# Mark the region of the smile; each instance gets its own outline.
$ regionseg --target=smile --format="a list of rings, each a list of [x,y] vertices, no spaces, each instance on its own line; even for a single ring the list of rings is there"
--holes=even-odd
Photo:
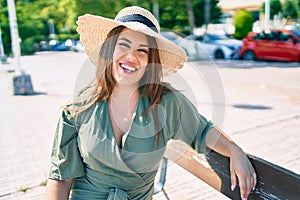
[[[130,73],[137,71],[137,68],[133,68],[129,66],[124,64],[120,64],[120,67],[127,72],[131,72]]]

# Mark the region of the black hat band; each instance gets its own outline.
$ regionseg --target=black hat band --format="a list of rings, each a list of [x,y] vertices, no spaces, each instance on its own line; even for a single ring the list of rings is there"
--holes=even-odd
[[[138,22],[143,24],[150,28],[157,33],[158,33],[158,31],[154,24],[147,18],[145,16],[138,14],[133,14],[129,15],[126,15],[121,17],[117,19],[117,21],[124,22]]]

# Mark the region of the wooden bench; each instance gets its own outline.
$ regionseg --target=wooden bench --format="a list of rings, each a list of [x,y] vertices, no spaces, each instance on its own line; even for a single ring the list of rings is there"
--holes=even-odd
[[[212,151],[206,155],[199,154],[188,146],[179,141],[172,141],[168,146],[166,151],[165,158],[166,158],[163,163],[160,179],[157,185],[161,186],[156,188],[156,192],[163,189],[163,186],[165,182],[166,173],[167,169],[166,165],[167,159],[172,161],[202,180],[220,192],[232,199],[240,199],[240,191],[238,187],[233,191],[231,191],[231,183],[229,167],[229,158],[223,156],[213,151]],[[253,200],[263,199],[264,200],[282,200],[280,199],[296,200],[300,200],[300,175],[281,167],[262,159],[249,154],[248,156],[256,171],[258,180],[256,189],[251,193],[248,199]]]

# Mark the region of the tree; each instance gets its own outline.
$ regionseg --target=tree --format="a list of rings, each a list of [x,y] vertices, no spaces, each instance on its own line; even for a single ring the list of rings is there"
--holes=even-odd
[[[189,25],[190,29],[190,32],[193,33],[194,27],[195,25],[194,14],[192,6],[191,0],[186,0],[186,5],[188,16]]]
[[[48,40],[49,33],[48,20],[52,19],[54,22],[55,29],[58,34],[69,34],[63,38],[70,37],[76,33],[75,14],[74,9],[76,11],[74,1],[68,0],[15,0],[16,5],[16,9],[17,19],[18,23],[19,35],[21,39],[21,48],[22,54],[30,54],[34,53],[34,44],[39,42],[43,40]],[[11,52],[11,44],[9,24],[7,7],[6,0],[0,0],[0,17],[1,15],[0,22],[3,33],[4,48],[7,53]]]
[[[294,0],[288,0],[290,1],[286,1],[283,6],[283,15],[288,21],[292,19],[297,19],[298,17],[298,6],[296,1]],[[298,4],[300,2],[299,0]]]
[[[121,0],[117,1],[107,0],[75,0],[76,10],[76,15],[79,16],[87,13],[92,14],[98,15],[110,18],[114,18],[118,11],[124,7],[138,5],[147,9],[151,9],[152,1],[153,0]]]
[[[152,10],[153,4],[153,0],[121,0],[117,1],[111,0],[15,0],[19,32],[20,37],[22,41],[21,44],[22,54],[34,53],[33,44],[38,43],[43,40],[49,40],[50,28],[54,27],[55,32],[60,40],[65,40],[66,38],[77,39],[78,35],[76,31],[76,21],[78,16],[88,13],[111,18],[114,18],[118,11],[124,7],[136,5]],[[160,0],[154,0],[159,6],[160,18],[159,20],[162,28],[172,29],[186,34],[190,34],[189,20],[186,1]],[[0,24],[2,31],[2,37],[5,51],[8,55],[11,51],[11,44],[7,5],[7,0],[0,0]],[[203,6],[198,6],[205,0],[188,0],[193,8],[196,26],[201,26],[203,23]],[[221,14],[220,8],[217,7],[218,0],[210,0],[211,4],[211,23],[217,20]],[[49,26],[48,21],[53,21],[53,26]]]
[[[186,34],[190,34],[190,26],[194,26],[189,21],[189,16],[187,7],[189,3],[186,2],[188,1],[159,0],[160,16],[160,23],[163,28],[171,29]],[[194,15],[194,21],[196,27],[201,27],[204,23],[204,0],[191,0],[192,7]],[[210,8],[211,6],[210,13],[210,22],[217,22],[221,15],[221,9],[217,6],[218,0],[210,0]],[[193,21],[190,17],[190,21]]]
[[[205,14],[204,6],[205,0],[196,0],[198,1],[194,4],[195,22],[196,26],[200,27],[201,26],[204,24],[204,12]],[[215,23],[217,23],[219,19],[222,14],[220,7],[217,6],[217,5],[219,2],[219,0],[210,0],[210,22]]]
[[[55,32],[59,34],[72,34],[76,33],[76,24],[75,22],[77,17],[75,12],[76,8],[75,6],[76,6],[74,1],[66,0],[40,0],[36,2],[36,3],[39,9],[40,21],[41,19],[47,28],[48,36],[49,34],[49,29],[48,24],[49,20],[52,20],[55,28]]]
[[[189,32],[188,16],[185,1],[180,1],[176,2],[172,1],[164,1],[160,0],[159,3],[160,19],[160,23],[161,27],[168,29],[171,29],[176,31]]]
[[[282,9],[282,5],[280,1],[281,0],[270,0],[270,18],[273,19],[274,19],[274,16],[278,14]],[[260,10],[264,13],[265,13],[265,1],[261,6]]]
[[[298,15],[300,18],[300,0],[298,0],[297,6],[298,10]]]
[[[8,15],[7,3],[6,0],[0,0],[0,23],[2,34],[2,38],[4,50],[5,53],[8,54],[11,52],[11,46],[10,31]]]
[[[234,19],[235,32],[234,35],[235,38],[240,39],[244,38],[251,30],[252,32],[253,24],[253,17],[251,13],[249,11],[245,10],[240,10],[236,15]]]
[[[32,12],[34,9],[34,11],[38,11],[38,5],[30,1],[23,1],[19,0],[15,2],[16,4],[16,10],[18,25],[19,36],[21,40],[20,46],[21,48],[21,53],[24,54],[33,54],[35,51],[34,43],[38,43],[39,40],[42,40],[47,39],[41,34],[40,34],[42,29],[44,28],[44,24],[43,23],[39,18],[39,13],[37,12]]]

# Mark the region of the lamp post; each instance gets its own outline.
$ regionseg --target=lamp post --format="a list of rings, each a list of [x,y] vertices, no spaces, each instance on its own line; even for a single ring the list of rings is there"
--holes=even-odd
[[[18,27],[14,0],[7,0],[8,10],[9,16],[10,28],[12,44],[13,56],[14,64],[16,64],[14,77],[13,78],[14,93],[15,95],[34,94],[30,76],[23,71],[21,70],[20,63],[21,50],[20,49],[20,40],[18,31]]]
[[[264,25],[264,29],[267,30],[269,29],[269,25],[270,13],[270,0],[265,0],[265,16]]]
[[[20,73],[21,72],[20,63],[20,41],[19,37],[17,20],[16,15],[14,0],[7,0],[8,10],[9,17],[10,29],[12,45],[13,59],[15,65],[15,71],[16,73]]]

